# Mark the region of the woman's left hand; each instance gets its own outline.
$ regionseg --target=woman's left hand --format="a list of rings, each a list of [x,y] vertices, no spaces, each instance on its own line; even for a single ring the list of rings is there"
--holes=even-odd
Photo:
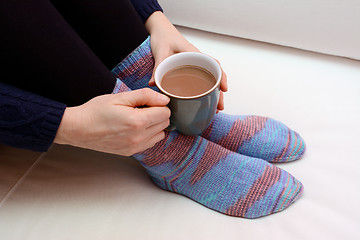
[[[162,12],[157,11],[150,16],[145,23],[145,26],[151,37],[151,47],[153,55],[155,61],[154,72],[158,65],[166,58],[174,54],[182,52],[201,52],[196,47],[186,40],[182,34],[178,31]],[[224,71],[222,69],[222,76],[220,86],[220,97],[218,107],[218,112],[224,109],[224,105],[223,92],[226,92],[228,90],[227,81],[227,77]],[[153,86],[155,85],[154,78],[154,73],[150,80],[149,85]]]

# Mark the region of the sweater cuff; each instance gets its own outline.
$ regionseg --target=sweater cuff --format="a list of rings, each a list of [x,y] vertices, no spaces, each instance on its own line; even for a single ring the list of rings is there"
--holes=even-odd
[[[59,127],[65,110],[66,109],[66,105],[61,103],[56,103],[54,102],[51,107],[47,108],[45,115],[46,113],[46,115],[43,120],[42,126],[43,126],[42,136],[38,139],[38,144],[31,150],[43,152],[47,152],[53,143]]]
[[[4,84],[0,82],[0,108],[1,112],[0,117],[0,143],[16,147],[41,152],[47,152],[54,140],[61,121],[66,107],[65,104],[51,100],[35,94],[21,90],[12,86]]]
[[[145,23],[149,16],[156,11],[160,11],[163,12],[163,10],[159,4],[156,0],[149,0],[151,1],[146,1],[140,6],[134,4],[134,6],[140,17],[143,22]]]

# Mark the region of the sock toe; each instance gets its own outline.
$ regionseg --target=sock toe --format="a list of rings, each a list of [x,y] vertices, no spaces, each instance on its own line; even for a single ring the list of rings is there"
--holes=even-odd
[[[248,139],[238,146],[237,151],[242,154],[258,158],[260,158],[272,163],[287,162],[293,161],[299,159],[304,154],[305,150],[305,142],[301,136],[296,132],[287,127],[286,125],[280,122],[270,118],[267,118],[261,129],[257,129],[256,133],[252,135],[252,137]],[[261,118],[264,123],[263,117],[256,117],[254,121],[259,121]]]
[[[218,113],[209,128],[202,134],[203,137],[232,151],[248,156],[262,159],[269,162],[287,162],[299,159],[305,153],[305,143],[302,137],[296,132],[287,127],[285,124],[270,118],[258,116],[234,116]]]
[[[306,148],[305,142],[303,138],[296,132],[290,129],[287,130],[287,134],[286,141],[282,141],[282,146],[283,144],[282,150],[279,154],[272,159],[269,159],[270,162],[278,163],[279,162],[288,162],[293,161],[299,159],[304,155]]]
[[[245,216],[248,218],[256,218],[276,213],[284,210],[297,200],[302,194],[303,190],[303,186],[301,182],[285,171],[282,170],[282,174],[281,178],[272,188],[263,199],[261,199],[248,210]],[[276,197],[276,202],[272,199]]]
[[[249,190],[244,198],[239,198],[237,202],[229,208],[225,213],[234,216],[239,216],[251,219],[262,217],[282,211],[286,209],[300,197],[303,191],[303,184],[287,172],[272,165],[266,167],[264,173],[256,181]]]

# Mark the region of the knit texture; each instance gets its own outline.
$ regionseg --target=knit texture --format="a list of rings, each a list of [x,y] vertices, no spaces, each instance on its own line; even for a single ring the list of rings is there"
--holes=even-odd
[[[135,9],[139,15],[141,19],[144,23],[151,14],[156,11],[164,11],[156,0],[131,0],[132,4],[133,4]]]
[[[159,142],[155,146],[133,156],[147,171],[156,185],[165,190],[183,195],[211,209],[227,215],[248,218],[257,218],[284,210],[300,197],[303,190],[302,184],[287,172],[261,159],[250,157],[236,153],[208,140],[199,136],[186,136],[174,131],[165,133],[165,139]],[[113,93],[132,90],[127,84],[139,88],[150,79],[154,65],[149,46],[149,38],[143,44],[112,70],[118,79]]]
[[[230,150],[236,152],[249,156],[260,158],[270,162],[287,162],[299,159],[304,153],[306,148],[305,143],[301,136],[296,132],[292,130],[282,123],[267,117],[255,116],[234,116],[221,113],[216,114],[209,128],[204,131],[201,136]]]
[[[47,151],[52,144],[66,107],[66,105],[16,88],[0,82],[0,143],[19,148],[42,152]]]
[[[111,72],[131,89],[134,90],[141,89],[147,87],[159,92],[158,87],[149,87],[148,83],[152,75],[154,67],[154,59],[152,55],[150,41],[150,35],[143,43],[130,54],[114,68],[113,68]]]
[[[302,192],[303,188],[302,184],[287,172],[263,160],[242,155],[228,150],[199,136],[186,136],[176,132],[166,133],[166,139],[161,141],[152,148],[133,156],[145,167],[155,183],[162,189],[183,195],[211,209],[228,215],[247,218],[256,218],[281,211],[289,206],[298,199]]]
[[[263,159],[270,162],[287,162],[296,160],[302,157],[306,149],[304,141],[300,135],[286,126],[285,124],[270,118],[258,116],[238,116],[219,113],[215,115],[210,127],[204,131],[201,136],[232,151],[249,156]],[[137,49],[111,71],[132,90],[148,87],[148,83],[152,75],[154,64],[150,43],[150,36]],[[156,87],[151,87],[155,92],[160,90]]]

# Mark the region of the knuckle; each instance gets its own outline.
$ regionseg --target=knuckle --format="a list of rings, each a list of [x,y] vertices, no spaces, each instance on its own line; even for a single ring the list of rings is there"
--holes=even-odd
[[[142,89],[141,90],[141,94],[143,94],[145,96],[149,96],[152,92],[153,91],[149,88],[144,88]]]

